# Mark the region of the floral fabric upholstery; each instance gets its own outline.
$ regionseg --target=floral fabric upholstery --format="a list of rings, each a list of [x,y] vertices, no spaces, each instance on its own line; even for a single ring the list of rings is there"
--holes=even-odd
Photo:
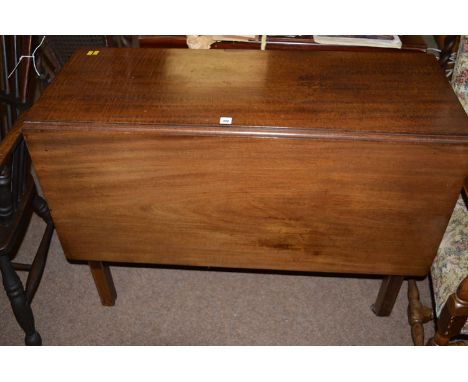
[[[456,61],[452,78],[452,86],[460,101],[466,113],[468,114],[468,36],[462,36],[461,38],[460,45]]]
[[[438,253],[433,263],[431,272],[437,316],[439,316],[443,307],[449,296],[455,292],[460,283],[468,274],[468,210],[461,196],[458,200],[443,239],[439,248]],[[468,334],[468,324],[465,324],[463,332]]]
[[[455,292],[461,282],[468,274],[468,211],[461,195],[455,207],[446,232],[439,248],[438,253],[433,263],[431,271],[435,302],[436,306],[436,314],[439,316],[443,307],[449,296]],[[468,36],[462,36],[459,51],[455,65],[452,83],[453,88],[468,115]],[[468,323],[466,323],[462,331],[463,334],[468,334]]]

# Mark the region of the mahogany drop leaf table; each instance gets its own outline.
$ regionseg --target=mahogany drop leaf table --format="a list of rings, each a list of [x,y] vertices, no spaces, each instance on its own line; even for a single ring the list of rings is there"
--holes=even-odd
[[[427,275],[468,171],[468,119],[433,56],[407,52],[341,52],[137,49],[102,49],[97,53],[79,49],[23,120],[23,131],[41,185],[48,202],[64,252],[69,259],[89,261],[103,304],[112,305],[116,295],[107,263],[116,262],[381,275],[385,277],[374,307],[375,314],[389,315],[404,277]]]

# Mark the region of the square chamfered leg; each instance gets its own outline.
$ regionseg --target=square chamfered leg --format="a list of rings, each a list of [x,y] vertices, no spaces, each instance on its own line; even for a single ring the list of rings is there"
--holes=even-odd
[[[117,296],[114,284],[110,270],[108,265],[100,261],[89,261],[89,266],[101,301],[103,306],[111,306],[115,305],[115,300]]]
[[[383,280],[375,303],[371,307],[374,313],[378,316],[388,316],[390,315],[394,305],[402,284],[404,280],[404,276],[386,276]]]

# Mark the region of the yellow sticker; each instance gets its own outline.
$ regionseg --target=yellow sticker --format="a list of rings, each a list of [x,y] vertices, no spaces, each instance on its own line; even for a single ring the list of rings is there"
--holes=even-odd
[[[99,53],[99,51],[95,51],[94,50],[93,55],[98,55]]]
[[[93,55],[94,52],[90,50],[90,51],[87,52],[87,54],[88,56]]]

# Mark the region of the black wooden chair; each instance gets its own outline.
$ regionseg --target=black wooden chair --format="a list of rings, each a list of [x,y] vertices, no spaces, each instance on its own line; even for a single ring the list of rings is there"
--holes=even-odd
[[[13,70],[21,56],[30,56],[32,52],[33,36],[0,36],[0,163],[0,267],[4,287],[12,306],[15,317],[25,333],[25,344],[30,345],[40,345],[42,341],[35,327],[31,304],[40,282],[43,273],[54,228],[46,202],[38,195],[31,172],[31,161],[19,127],[14,123],[21,117],[21,113],[30,106],[36,95],[38,80],[31,59],[25,59]],[[32,264],[21,264],[12,262],[22,241],[29,224],[33,212],[40,216],[47,224],[44,234]],[[25,289],[15,270],[29,272]]]
[[[31,162],[21,132],[14,124],[29,107],[51,81],[78,47],[125,46],[131,43],[131,38],[123,36],[48,36],[35,56],[36,63],[42,76],[38,77],[31,58],[25,60],[13,71],[21,56],[29,56],[33,53],[32,46],[37,47],[42,41],[42,37],[22,36],[0,36],[0,215],[0,266],[4,286],[11,303],[16,319],[25,332],[27,345],[40,345],[42,341],[35,327],[31,304],[40,282],[44,269],[54,227],[46,202],[38,195],[31,172]],[[24,236],[33,212],[39,215],[47,224],[45,232],[32,264],[19,264],[12,261]],[[24,289],[15,270],[30,272]]]

